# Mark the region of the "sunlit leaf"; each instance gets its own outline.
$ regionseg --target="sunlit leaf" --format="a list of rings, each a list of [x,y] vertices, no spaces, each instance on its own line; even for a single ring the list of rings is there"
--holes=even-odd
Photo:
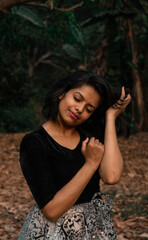
[[[126,63],[133,69],[138,69],[136,65],[133,63],[129,61]]]
[[[81,43],[82,47],[83,46],[85,45],[83,36],[82,32],[78,29],[77,30],[77,34],[78,32],[77,38],[77,42]]]
[[[16,6],[12,8],[11,11],[12,14],[18,15],[33,23],[35,25],[41,27],[43,27],[43,23],[36,13],[37,12],[35,12],[24,6]]]
[[[67,53],[66,54],[75,59],[81,60],[81,57],[77,49],[71,45],[70,44],[66,44],[63,46],[63,50]]]

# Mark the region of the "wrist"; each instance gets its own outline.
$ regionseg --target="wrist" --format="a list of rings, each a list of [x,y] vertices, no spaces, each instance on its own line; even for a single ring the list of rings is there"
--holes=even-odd
[[[116,118],[117,117],[113,114],[110,114],[106,112],[106,117],[105,115],[106,122],[107,120],[115,122]]]
[[[95,172],[98,168],[99,167],[98,164],[91,162],[91,160],[84,163],[86,164],[83,165],[87,166],[85,167],[89,169],[90,172],[91,170],[94,174]]]

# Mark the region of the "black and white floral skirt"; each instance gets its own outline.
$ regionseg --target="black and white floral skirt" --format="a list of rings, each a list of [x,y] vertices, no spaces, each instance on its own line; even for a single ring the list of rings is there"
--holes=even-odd
[[[103,195],[99,193],[96,193],[92,199],[91,202],[79,204],[75,205],[71,208],[63,215],[58,219],[56,223],[52,222],[45,217],[37,205],[33,207],[28,215],[26,220],[18,237],[18,240],[37,240],[35,239],[42,240],[91,240],[95,239],[100,240],[117,240],[116,235],[112,223],[111,218],[109,213],[113,206],[110,197],[107,195],[105,195],[105,200]]]

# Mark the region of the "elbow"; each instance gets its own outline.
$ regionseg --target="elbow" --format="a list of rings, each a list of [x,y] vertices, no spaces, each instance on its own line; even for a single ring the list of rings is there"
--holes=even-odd
[[[56,214],[42,210],[43,213],[45,217],[49,220],[54,223],[56,223],[59,217],[59,216],[56,215]]]
[[[56,223],[59,218],[58,216],[52,215],[54,216],[50,215],[47,217],[51,222]]]
[[[53,207],[52,201],[50,202],[46,205],[46,206],[41,209],[43,210],[41,210],[45,217],[51,221],[51,222],[55,223],[58,219],[60,216],[57,211],[57,209],[54,205]]]
[[[104,183],[110,185],[114,185],[118,183],[120,181],[118,180],[106,179],[108,180],[103,180]]]
[[[120,178],[121,177],[115,176],[108,176],[110,177],[102,178],[102,180],[105,184],[112,185],[117,184],[119,182]]]

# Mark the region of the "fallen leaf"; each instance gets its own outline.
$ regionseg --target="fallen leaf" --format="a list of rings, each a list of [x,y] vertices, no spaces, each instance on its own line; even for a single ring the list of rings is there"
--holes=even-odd
[[[140,236],[140,237],[147,238],[148,238],[148,233],[142,233]]]

